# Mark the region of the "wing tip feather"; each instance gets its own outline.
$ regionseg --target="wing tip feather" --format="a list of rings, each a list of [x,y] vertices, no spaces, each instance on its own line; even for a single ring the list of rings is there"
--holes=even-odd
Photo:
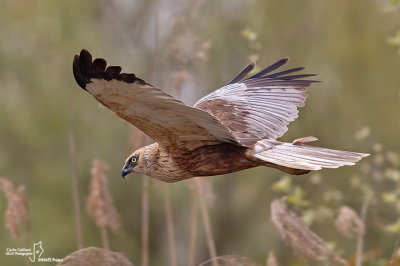
[[[317,80],[304,80],[300,79],[310,77],[319,76],[319,74],[310,74],[288,75],[288,74],[300,71],[305,69],[307,67],[299,67],[278,72],[272,73],[275,70],[286,64],[290,61],[290,57],[285,57],[255,74],[243,80],[248,83],[252,83],[256,80],[264,80],[264,82],[277,81],[282,81],[295,82],[302,81],[307,83],[307,86],[309,86],[313,83],[321,82]]]
[[[86,78],[85,78],[81,69],[80,62],[80,56],[79,54],[75,54],[73,62],[73,71],[74,77],[79,86],[85,90],[87,89],[85,89],[87,82]]]
[[[235,83],[240,81],[241,80],[253,70],[256,65],[256,62],[254,61],[249,61],[251,62],[235,76],[227,85]]]
[[[128,83],[132,83],[147,84],[143,79],[138,78],[133,74],[125,73],[121,73],[122,69],[120,66],[107,66],[106,60],[102,58],[96,58],[93,62],[91,53],[87,49],[82,49],[80,54],[75,54],[73,62],[73,73],[76,81],[80,87],[86,90],[86,85],[91,82],[92,78],[104,79],[109,81],[114,79]]]

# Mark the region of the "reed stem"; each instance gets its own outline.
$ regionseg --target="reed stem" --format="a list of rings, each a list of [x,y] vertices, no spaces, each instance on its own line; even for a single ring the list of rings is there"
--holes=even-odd
[[[149,194],[149,178],[146,176],[142,176],[143,180],[142,197],[142,266],[148,266],[149,254],[149,198],[148,200]]]
[[[170,197],[169,189],[168,185],[163,185],[164,191],[164,206],[167,225],[168,242],[171,266],[177,266],[176,248],[175,241],[175,235],[174,231],[172,211]]]
[[[69,140],[70,155],[71,167],[72,189],[73,199],[75,218],[76,233],[77,245],[78,249],[84,248],[83,247],[82,229],[81,214],[80,203],[78,185],[77,171],[76,148],[74,134],[74,133],[71,129],[70,133]]]

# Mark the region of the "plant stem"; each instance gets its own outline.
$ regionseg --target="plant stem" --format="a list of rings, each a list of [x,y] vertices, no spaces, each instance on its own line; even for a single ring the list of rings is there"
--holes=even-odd
[[[398,251],[400,244],[400,233],[397,237],[395,244],[390,261],[389,262],[389,266],[396,266],[398,261],[397,256]]]
[[[217,257],[216,249],[215,244],[213,238],[210,222],[210,219],[208,211],[206,204],[202,186],[201,181],[200,181],[197,176],[196,181],[196,188],[198,192],[198,195],[202,217],[207,239],[207,243],[211,259]],[[217,261],[213,260],[212,261],[213,266],[217,266]]]
[[[103,246],[103,248],[110,250],[109,241],[108,239],[108,235],[106,226],[101,226],[100,228],[102,240]]]
[[[195,266],[196,252],[197,229],[198,210],[197,206],[198,202],[197,196],[195,191],[192,190],[191,199],[191,220],[190,241],[189,262],[189,266]]]
[[[364,240],[366,224],[365,222],[366,220],[366,216],[368,208],[369,200],[369,196],[365,194],[363,201],[363,202],[360,213],[360,217],[363,225],[363,229],[359,231],[358,235],[357,236],[356,253],[356,257],[355,266],[362,266],[363,256],[363,252]]]
[[[82,228],[81,215],[79,195],[78,186],[77,170],[76,155],[76,148],[74,134],[72,130],[70,131],[69,142],[70,153],[71,167],[72,189],[72,190],[74,206],[75,220],[77,239],[77,246],[79,250],[83,247],[82,232]]]
[[[175,236],[173,223],[172,212],[171,204],[170,199],[169,188],[167,185],[163,185],[164,191],[164,206],[167,225],[168,243],[170,256],[171,266],[177,266],[176,248],[175,243]]]
[[[142,266],[148,266],[149,252],[149,202],[148,197],[149,191],[148,193],[149,187],[149,178],[146,176],[142,176],[143,180],[142,197]]]

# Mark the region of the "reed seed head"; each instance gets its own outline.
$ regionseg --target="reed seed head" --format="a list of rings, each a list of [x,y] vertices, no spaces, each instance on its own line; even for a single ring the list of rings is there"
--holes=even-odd
[[[5,212],[5,225],[8,229],[13,239],[17,240],[21,239],[22,235],[20,229],[23,228],[27,231],[29,231],[28,203],[27,197],[24,192],[25,188],[22,185],[17,188],[15,188],[14,184],[9,180],[5,178],[0,177],[0,189],[4,192],[8,202],[7,208]]]
[[[118,231],[120,224],[118,214],[112,200],[111,194],[108,187],[108,182],[107,178],[106,173],[109,167],[104,163],[97,159],[95,159],[92,166],[91,171],[91,181],[89,189],[89,195],[87,201],[87,212],[92,218],[95,222],[98,227],[108,227],[114,231]]]
[[[342,206],[339,211],[339,213],[334,223],[339,232],[346,237],[350,238],[354,238],[356,236],[361,233],[363,234],[364,232],[364,224],[363,222],[356,212],[351,208],[347,206]]]
[[[293,211],[289,210],[282,199],[276,199],[271,204],[271,214],[272,220],[279,233],[287,245],[291,247],[297,255],[305,258],[310,261],[325,262],[331,262],[331,265],[347,265],[347,262],[337,256],[335,256],[333,252],[317,234],[310,230],[298,216]]]

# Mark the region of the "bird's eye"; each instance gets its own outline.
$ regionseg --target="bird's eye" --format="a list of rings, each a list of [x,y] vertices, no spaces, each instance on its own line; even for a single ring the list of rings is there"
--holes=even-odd
[[[131,162],[136,163],[137,162],[137,158],[136,157],[132,157],[131,160]]]

